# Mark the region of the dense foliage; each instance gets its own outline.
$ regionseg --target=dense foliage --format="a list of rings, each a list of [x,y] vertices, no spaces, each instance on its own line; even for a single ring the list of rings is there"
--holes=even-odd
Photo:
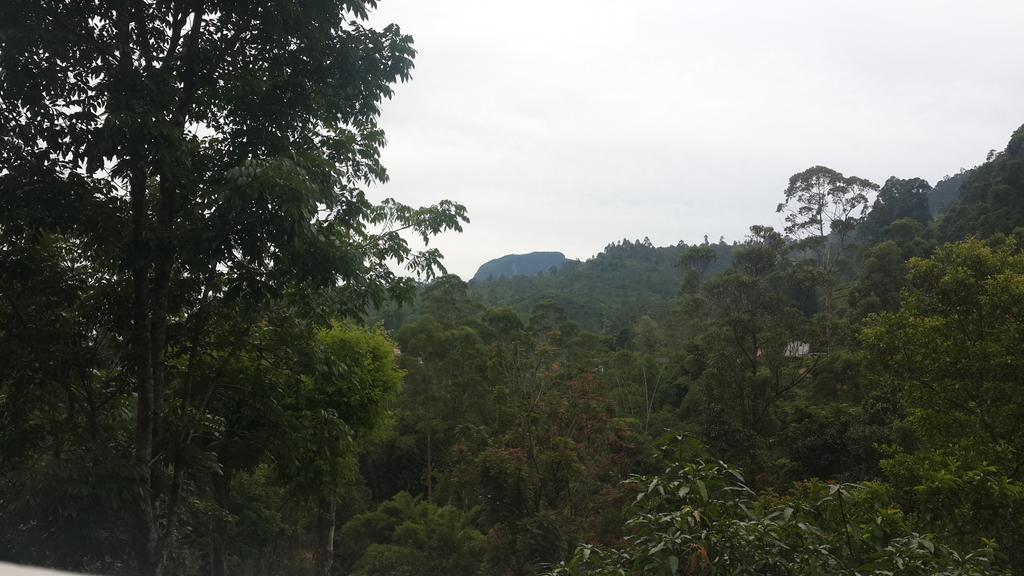
[[[932,189],[923,179],[890,178],[869,198],[853,198],[874,186],[820,167],[795,176],[790,188],[822,186],[825,194],[795,200],[794,214],[810,215],[816,233],[798,236],[755,225],[743,243],[656,248],[644,242],[619,242],[591,260],[535,278],[501,279],[468,287],[450,276],[424,287],[414,308],[384,310],[383,318],[395,324],[408,377],[387,451],[363,464],[371,483],[402,472],[404,480],[390,491],[409,490],[475,514],[488,548],[482,573],[529,574],[545,565],[556,574],[1000,574],[1023,567],[1019,441],[1021,316],[1024,306],[1017,286],[1024,278],[1015,230],[1024,220],[1008,220],[993,231],[984,218],[953,223],[958,214],[984,214],[984,208],[965,209],[981,197],[965,195],[936,220],[929,206]],[[568,431],[557,444],[549,439],[566,414],[590,423],[593,435],[614,421],[614,436],[578,436]],[[839,204],[841,236],[815,219],[823,198]],[[1010,179],[979,185],[992,171],[988,163],[963,175],[964,187],[1018,186]],[[688,449],[659,452],[668,430],[686,434]],[[597,321],[585,311],[616,311],[616,322]],[[947,244],[944,230],[956,224],[966,231]],[[651,295],[660,283],[675,285],[670,294]],[[550,474],[550,462],[560,462],[564,477]],[[742,466],[745,476],[727,464],[711,464],[718,458]],[[508,491],[524,500],[510,509]],[[393,474],[374,472],[386,462]],[[1006,162],[1008,150],[990,162]]]
[[[246,1],[7,0],[0,13],[0,559],[109,574],[399,575],[674,574],[1004,574],[1024,571],[1024,359],[1024,127],[982,165],[931,186],[921,178],[890,178],[881,185],[819,165],[795,174],[780,195],[785,229],[753,224],[743,241],[655,247],[648,240],[615,242],[587,262],[572,262],[539,276],[468,283],[444,272],[436,249],[413,250],[403,232],[424,241],[466,223],[465,208],[446,200],[426,209],[369,200],[362,189],[387,177],[381,161],[380,103],[412,72],[413,42],[396,27],[369,28],[370,0]],[[420,284],[398,272],[395,263],[426,281]]]
[[[644,574],[657,575],[691,574],[696,575],[726,574],[793,575],[861,575],[978,576],[1003,574],[994,564],[995,551],[989,546],[963,554],[912,530],[900,509],[894,504],[885,486],[877,483],[856,484],[826,483],[814,480],[796,483],[789,494],[757,493],[748,486],[738,471],[722,463],[711,463],[698,459],[691,463],[673,464],[660,476],[631,478],[629,482],[637,486],[636,513],[626,524],[629,534],[617,548],[582,545],[575,557],[552,572],[552,576]]]
[[[1,374],[3,557],[14,560],[114,572],[134,563],[139,574],[226,570],[224,534],[232,473],[272,461],[274,481],[288,488],[279,498],[304,496],[316,502],[314,555],[318,574],[331,572],[335,502],[342,478],[353,477],[354,439],[381,421],[380,407],[397,382],[382,346],[331,322],[359,315],[368,302],[408,296],[414,282],[393,272],[392,261],[429,278],[440,265],[437,250],[414,251],[400,232],[410,229],[424,239],[465,222],[464,208],[447,201],[419,210],[388,200],[374,205],[361,188],[387,178],[379,159],[384,137],[377,123],[381,102],[412,72],[413,41],[394,25],[377,30],[365,26],[373,1],[313,0],[308,2],[11,0],[0,6],[0,342],[6,363]],[[298,514],[283,521],[299,531],[307,519]]]

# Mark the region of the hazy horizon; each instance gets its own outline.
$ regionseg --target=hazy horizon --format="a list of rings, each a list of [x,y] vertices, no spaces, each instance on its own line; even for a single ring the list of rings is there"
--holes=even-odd
[[[384,104],[382,124],[390,142],[383,155],[392,181],[373,190],[374,197],[391,196],[416,205],[447,198],[466,204],[472,221],[463,234],[449,234],[437,240],[449,270],[468,279],[483,262],[506,254],[556,250],[585,261],[613,240],[650,238],[654,244],[742,238],[751,223],[780,224],[774,209],[791,174],[818,163],[880,183],[890,176],[922,177],[931,182],[982,162],[990,149],[1001,149],[1024,117],[1019,105],[1024,88],[1024,70],[1015,64],[1014,28],[1024,17],[1024,3],[878,2],[826,6],[813,1],[697,3],[652,0],[630,3],[530,0],[512,5],[463,0],[384,0],[374,16],[374,26],[395,22],[415,38],[418,54],[412,82],[398,86],[393,100]]]

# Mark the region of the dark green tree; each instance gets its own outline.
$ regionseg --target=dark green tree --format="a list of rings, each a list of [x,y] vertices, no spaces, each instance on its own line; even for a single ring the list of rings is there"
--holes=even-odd
[[[975,239],[943,246],[930,259],[911,259],[900,309],[869,317],[862,337],[875,365],[881,370],[879,387],[894,394],[907,414],[915,442],[898,447],[882,466],[904,496],[934,528],[958,544],[968,545],[983,537],[997,537],[1017,567],[1023,565],[1024,520],[1018,504],[1024,500],[1024,435],[1019,424],[1024,414],[1019,394],[1024,363],[1019,351],[1023,335],[1020,319],[1024,311],[1024,258],[1013,241],[995,248]],[[998,535],[990,532],[995,525],[1000,528]]]
[[[860,240],[870,243],[876,242],[881,235],[883,229],[900,219],[910,219],[927,226],[932,219],[928,198],[933,188],[924,180],[919,178],[905,179],[890,177],[879,190],[876,198],[865,218],[857,235]]]
[[[121,312],[110,325],[104,366],[131,380],[136,400],[131,428],[134,530],[138,573],[159,575],[174,544],[184,470],[176,464],[171,405],[190,405],[187,370],[170,364],[172,356],[199,357],[212,306],[246,301],[249,313],[293,289],[306,293],[304,311],[320,317],[359,313],[368,301],[408,295],[412,281],[396,275],[386,263],[395,260],[429,276],[440,262],[436,249],[414,252],[400,234],[410,229],[424,237],[461,226],[465,209],[446,201],[428,209],[413,209],[391,201],[371,205],[360,188],[388,177],[379,159],[384,137],[376,120],[395,83],[409,78],[414,54],[411,39],[392,25],[378,31],[364,26],[372,1],[318,0],[289,6],[274,2],[139,2],[108,0],[92,3],[14,0],[0,6],[0,156],[5,160],[0,189],[5,233],[9,224],[23,230],[4,249],[31,249],[44,234],[69,245],[104,278],[108,306]]]
[[[716,448],[752,456],[774,426],[776,406],[810,377],[813,361],[788,349],[792,342],[811,343],[813,332],[809,323],[788,296],[791,264],[786,256],[790,248],[784,237],[769,226],[753,226],[746,243],[734,250],[732,268],[705,284],[703,298],[706,303],[706,323],[699,338],[708,352],[706,369],[700,374],[700,392],[702,421],[707,438]]]

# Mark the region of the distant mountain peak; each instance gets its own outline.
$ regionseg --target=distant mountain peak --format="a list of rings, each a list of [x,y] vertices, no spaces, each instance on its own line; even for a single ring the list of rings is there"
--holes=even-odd
[[[509,254],[482,264],[472,279],[479,282],[502,278],[510,278],[520,276],[535,276],[564,265],[568,260],[562,252],[533,252],[525,254]]]

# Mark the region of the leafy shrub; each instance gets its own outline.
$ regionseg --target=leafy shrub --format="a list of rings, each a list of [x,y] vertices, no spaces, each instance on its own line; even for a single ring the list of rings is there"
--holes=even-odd
[[[582,545],[570,561],[553,568],[548,576],[605,575],[777,575],[781,576],[870,575],[940,575],[975,576],[1009,574],[998,566],[994,544],[964,554],[913,531],[902,511],[892,503],[886,488],[879,484],[828,484],[816,481],[797,483],[791,495],[759,494],[747,486],[739,471],[723,463],[699,461],[672,464],[662,475],[651,477],[636,476],[629,481],[636,489],[636,514],[627,522],[628,535],[617,547]]]

